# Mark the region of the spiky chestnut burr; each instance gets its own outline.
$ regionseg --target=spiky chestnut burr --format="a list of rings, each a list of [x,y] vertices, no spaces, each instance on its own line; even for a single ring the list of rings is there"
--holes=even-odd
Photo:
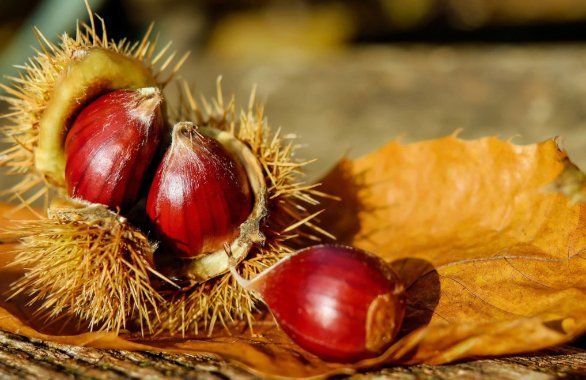
[[[11,298],[22,295],[37,307],[36,315],[45,316],[48,321],[65,316],[86,323],[90,330],[120,331],[136,325],[142,333],[152,332],[158,313],[157,308],[163,303],[163,299],[151,285],[151,276],[165,279],[152,268],[152,256],[155,248],[142,232],[131,225],[127,219],[101,205],[91,204],[56,198],[48,210],[48,218],[13,222],[8,230],[2,231],[3,239],[17,239],[21,242],[14,247],[16,258],[10,265],[27,268],[27,273],[11,285]]]
[[[405,301],[404,286],[388,264],[374,255],[352,247],[325,245],[318,245],[301,250],[285,258],[251,280],[245,280],[236,272],[234,264],[229,268],[241,286],[257,294],[269,307],[280,327],[301,347],[327,360],[342,362],[352,362],[378,355],[391,343],[399,330],[405,313]]]
[[[188,285],[214,277],[228,270],[228,263],[223,252],[223,244],[231,245],[239,261],[245,257],[252,244],[265,241],[259,230],[259,225],[266,214],[266,187],[261,168],[257,160],[246,146],[229,133],[209,128],[199,128],[191,122],[181,122],[174,125],[171,145],[160,163],[149,191],[146,208],[147,214],[156,237],[162,241],[160,265],[164,273]]]
[[[114,209],[118,208],[126,210],[138,201],[146,174],[159,148],[164,129],[164,123],[161,112],[162,97],[158,88],[149,87],[136,90],[117,90],[104,94],[84,107],[72,123],[65,142],[65,154],[66,158],[65,177],[68,194],[75,198],[80,198],[89,202],[102,204]]]

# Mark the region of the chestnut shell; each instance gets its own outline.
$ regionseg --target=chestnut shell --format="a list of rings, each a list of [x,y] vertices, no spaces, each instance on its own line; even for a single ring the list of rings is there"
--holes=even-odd
[[[353,362],[379,355],[392,341],[398,332],[405,314],[405,303],[404,286],[387,262],[376,256],[362,250],[346,246],[318,245],[301,250],[286,258],[250,281],[238,279],[245,287],[257,293],[270,309],[278,324],[289,337],[301,347],[325,360],[340,362]]]
[[[66,165],[65,170],[66,187],[70,196],[114,208],[127,209],[136,203],[141,195],[141,190],[151,164],[158,151],[162,138],[164,125],[160,107],[161,97],[158,88],[146,88],[135,90],[117,90],[102,95],[83,108],[72,124],[65,142]]]
[[[253,198],[246,172],[242,164],[236,159],[217,141],[200,133],[197,126],[190,123],[179,123],[174,128],[171,146],[163,158],[157,170],[147,198],[147,213],[156,236],[163,244],[163,249],[179,258],[190,258],[214,252],[222,248],[224,244],[232,242],[239,234],[239,227],[252,212]]]

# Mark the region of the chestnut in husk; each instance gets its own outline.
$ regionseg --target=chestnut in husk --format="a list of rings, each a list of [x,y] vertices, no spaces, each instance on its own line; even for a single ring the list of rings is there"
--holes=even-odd
[[[228,272],[228,260],[224,252],[224,244],[229,244],[238,261],[244,259],[254,243],[262,243],[265,237],[260,231],[261,224],[266,215],[266,185],[259,162],[247,146],[228,132],[212,128],[198,127],[190,122],[179,122],[173,127],[171,144],[158,167],[147,198],[146,211],[154,236],[162,243],[158,253],[158,269],[168,276],[188,286]]]
[[[166,248],[179,257],[188,258],[216,251],[237,236],[239,227],[251,212],[253,200],[245,169],[218,141],[200,133],[197,126],[191,123],[178,123],[173,129],[171,146],[165,155],[156,173],[147,198],[147,213],[156,232],[156,236],[162,240]]]
[[[136,90],[118,90],[109,92],[99,97],[84,107],[73,122],[65,140],[65,155],[66,159],[65,174],[66,187],[69,195],[92,203],[102,204],[112,208],[127,209],[137,202],[150,165],[158,151],[164,130],[164,124],[161,112],[161,103],[162,99],[159,89],[155,87],[149,87]]]

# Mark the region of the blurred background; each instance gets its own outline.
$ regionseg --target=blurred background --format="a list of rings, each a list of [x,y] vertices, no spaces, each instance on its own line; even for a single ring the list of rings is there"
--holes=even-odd
[[[162,40],[172,40],[178,52],[189,50],[193,53],[180,73],[206,97],[215,95],[215,77],[222,74],[225,94],[235,93],[239,104],[246,106],[252,85],[258,85],[258,99],[265,102],[270,123],[288,133],[298,134],[305,146],[299,154],[304,158],[319,158],[308,171],[309,179],[317,178],[343,155],[356,157],[380,146],[386,141],[397,137],[406,142],[441,137],[459,130],[463,139],[494,135],[520,143],[537,142],[556,135],[563,136],[563,145],[582,168],[586,168],[586,0],[289,0],[199,0],[89,0],[94,11],[105,18],[110,37],[139,40],[151,21],[155,21]],[[76,19],[87,19],[83,0],[20,0],[0,2],[0,70],[4,74],[15,73],[11,65],[24,63],[36,44],[31,28],[35,24],[53,41],[63,30],[73,34]]]

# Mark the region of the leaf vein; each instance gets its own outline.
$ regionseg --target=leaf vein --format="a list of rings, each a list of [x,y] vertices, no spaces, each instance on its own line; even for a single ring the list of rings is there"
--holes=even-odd
[[[467,286],[465,284],[458,280],[449,276],[441,275],[443,276],[440,277],[449,279],[458,284],[475,298],[476,298],[487,305],[508,314],[518,317],[524,317],[524,315],[515,313],[504,309],[496,305],[495,305],[481,297],[481,296],[477,294]]]
[[[522,271],[516,267],[510,262],[508,258],[505,258],[505,260],[510,267],[518,273],[524,278],[531,282],[535,283],[547,289],[553,289],[553,288],[547,285],[542,283],[537,280],[532,278]]]
[[[451,262],[440,265],[435,268],[440,269],[447,268],[453,266],[471,263],[479,263],[491,261],[506,260],[515,260],[538,261],[554,263],[559,263],[567,261],[566,259],[561,259],[547,258],[528,256],[514,256],[499,256],[478,258],[468,259],[464,259]]]

